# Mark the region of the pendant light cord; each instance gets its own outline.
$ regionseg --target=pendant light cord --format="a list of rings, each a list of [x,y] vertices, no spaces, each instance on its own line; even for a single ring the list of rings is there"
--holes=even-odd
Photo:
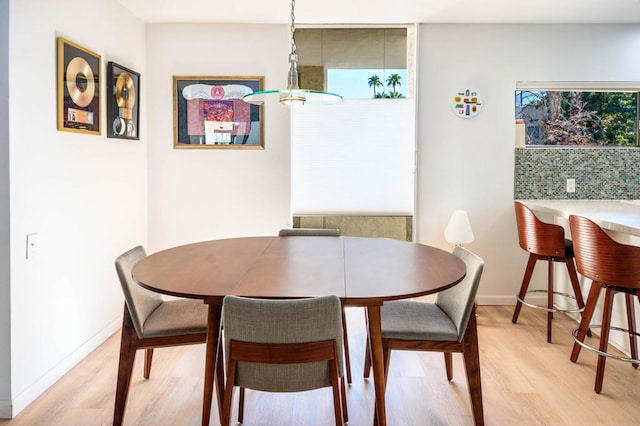
[[[297,61],[298,59],[296,50],[295,39],[295,16],[294,12],[295,6],[295,0],[291,0],[291,16],[290,35],[291,51],[289,55],[289,64],[290,64],[288,76],[288,82],[287,89],[291,91],[299,90],[299,78],[297,68]],[[291,98],[295,98],[297,100],[296,96],[289,95],[281,98],[281,102],[287,101]]]

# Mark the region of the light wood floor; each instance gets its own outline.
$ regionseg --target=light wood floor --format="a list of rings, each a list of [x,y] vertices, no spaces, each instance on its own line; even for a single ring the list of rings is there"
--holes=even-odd
[[[593,391],[597,355],[584,349],[576,365],[568,361],[572,343],[570,332],[576,322],[559,314],[554,321],[554,344],[546,344],[546,312],[523,308],[518,325],[511,324],[512,306],[480,306],[478,316],[485,419],[487,425],[635,425],[640,423],[640,372],[627,363],[608,360],[603,390],[600,396]],[[393,352],[387,394],[388,425],[471,425],[470,407],[462,359],[454,354],[454,381],[446,381],[442,354],[436,353]],[[204,345],[156,350],[151,378],[146,382],[142,377],[142,352],[137,357],[125,418],[126,425],[200,425],[201,415],[204,360]],[[0,426],[41,425],[111,425],[119,345],[118,332],[13,420],[0,422]],[[244,425],[333,425],[330,389],[299,394],[270,394],[247,391]],[[371,382],[362,378],[362,366],[364,339],[364,313],[360,308],[348,311],[352,366],[354,379],[347,391],[350,426],[372,425],[373,389]],[[218,425],[217,412],[214,404],[211,425]]]

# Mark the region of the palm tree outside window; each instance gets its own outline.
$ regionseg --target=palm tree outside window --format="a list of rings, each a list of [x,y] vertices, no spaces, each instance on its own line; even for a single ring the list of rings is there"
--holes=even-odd
[[[382,86],[382,81],[381,83],[380,78],[378,75],[374,75],[368,78],[368,86],[373,88],[374,98],[378,97],[376,92],[376,88]]]

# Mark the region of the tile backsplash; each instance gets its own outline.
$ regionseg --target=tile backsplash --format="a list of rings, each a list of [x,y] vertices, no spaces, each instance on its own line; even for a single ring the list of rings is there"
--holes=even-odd
[[[514,199],[631,199],[636,200],[640,199],[640,149],[634,148],[515,148]],[[567,193],[567,180],[571,178],[575,179],[575,192]]]

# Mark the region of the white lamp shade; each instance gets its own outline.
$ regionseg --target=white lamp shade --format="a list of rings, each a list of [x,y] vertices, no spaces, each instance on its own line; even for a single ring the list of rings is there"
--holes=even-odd
[[[448,242],[455,244],[463,244],[472,242],[474,240],[474,236],[472,230],[468,217],[467,212],[463,210],[454,210],[444,232],[445,238]]]

